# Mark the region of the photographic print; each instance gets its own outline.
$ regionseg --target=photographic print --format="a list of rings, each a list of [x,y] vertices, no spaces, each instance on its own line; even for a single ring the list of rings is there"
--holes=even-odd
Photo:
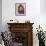
[[[15,10],[16,14],[15,12],[16,16],[25,16],[26,14],[26,3],[16,3],[15,8]]]

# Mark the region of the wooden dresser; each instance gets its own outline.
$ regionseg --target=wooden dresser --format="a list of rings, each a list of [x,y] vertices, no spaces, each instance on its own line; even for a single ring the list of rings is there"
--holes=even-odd
[[[32,23],[6,23],[10,26],[8,27],[10,32],[12,33],[12,37],[13,41],[20,43],[24,43],[23,44],[22,46],[33,46],[33,30],[31,29],[33,29],[32,25],[34,24]]]

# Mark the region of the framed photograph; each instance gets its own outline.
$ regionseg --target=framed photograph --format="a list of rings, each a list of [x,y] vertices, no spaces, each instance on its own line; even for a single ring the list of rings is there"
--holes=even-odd
[[[16,3],[15,6],[15,15],[18,16],[25,16],[26,14],[26,3]]]

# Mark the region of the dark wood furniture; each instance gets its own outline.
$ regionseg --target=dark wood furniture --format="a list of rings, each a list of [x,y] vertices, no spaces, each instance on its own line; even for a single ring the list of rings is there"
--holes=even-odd
[[[10,26],[8,27],[9,29],[10,32],[11,30],[12,36],[13,41],[20,43],[24,43],[23,44],[22,46],[33,46],[33,29],[32,31],[33,26],[32,28],[33,23],[6,23]]]

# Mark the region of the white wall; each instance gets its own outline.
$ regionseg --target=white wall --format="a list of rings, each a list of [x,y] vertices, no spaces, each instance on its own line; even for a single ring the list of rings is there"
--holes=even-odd
[[[46,0],[40,0],[40,23],[43,28],[44,31],[46,31],[46,20],[45,22],[46,18]]]
[[[33,37],[33,44],[34,46],[38,46],[38,40],[36,36],[36,27],[38,27],[39,24],[41,24],[42,27],[43,27],[44,29],[46,29],[45,27],[46,27],[46,23],[45,20],[46,20],[46,15],[45,15],[41,12],[42,10],[41,9],[43,6],[40,6],[43,5],[41,4],[40,0],[21,0],[21,1],[20,0],[2,0],[2,26],[3,26],[3,29],[2,29],[3,31],[7,31],[8,29],[7,28],[9,27],[7,26],[7,22],[12,19],[16,19],[19,20],[19,22],[24,22],[25,20],[30,20],[31,23],[34,23],[34,25],[33,25],[33,35],[34,37]],[[26,3],[26,16],[15,16],[15,3]],[[41,4],[41,5],[40,5]],[[37,40],[36,39],[37,39]]]
[[[12,19],[16,19],[20,21],[21,23],[22,21],[23,23],[26,19],[27,16],[27,19],[28,19],[32,22],[37,23],[39,23],[40,19],[39,21],[40,17],[39,19],[40,11],[40,0],[36,1],[38,0],[33,1],[35,0],[20,0],[22,1],[18,0],[2,0],[2,20],[3,26],[5,26],[7,22],[8,20]],[[15,16],[15,3],[20,3],[20,2],[24,3],[25,1],[26,5],[26,16],[22,16]],[[7,29],[5,27],[3,28]],[[38,20],[38,21],[37,22],[37,20]],[[23,20],[24,20],[24,21],[23,21]]]

